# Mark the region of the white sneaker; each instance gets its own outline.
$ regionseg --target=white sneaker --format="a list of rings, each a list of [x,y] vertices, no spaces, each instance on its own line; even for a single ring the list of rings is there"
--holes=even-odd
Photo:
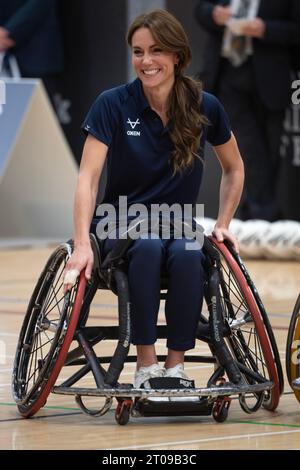
[[[135,372],[134,383],[134,388],[140,388],[143,384],[143,388],[151,388],[149,381],[150,377],[151,378],[163,377],[165,374],[165,369],[157,363],[155,363],[150,366],[146,367],[142,367],[138,370]]]
[[[175,366],[171,368],[166,369],[164,377],[172,377],[185,379],[190,380],[184,371],[184,364],[182,363],[180,363]]]

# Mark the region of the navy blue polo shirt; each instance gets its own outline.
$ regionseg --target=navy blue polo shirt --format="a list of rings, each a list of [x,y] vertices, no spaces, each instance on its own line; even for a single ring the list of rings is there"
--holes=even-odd
[[[156,112],[151,109],[144,94],[141,81],[137,79],[131,83],[108,90],[100,94],[92,106],[82,126],[85,133],[89,133],[108,146],[107,165],[107,183],[103,203],[110,203],[117,207],[119,196],[127,196],[128,205],[135,203],[142,203],[146,205],[166,203],[170,205],[174,203],[185,204],[195,204],[202,179],[203,167],[204,147],[206,140],[214,146],[224,144],[230,139],[231,131],[228,118],[221,104],[213,95],[203,92],[201,111],[208,119],[210,125],[204,125],[199,150],[192,166],[181,173],[173,174],[173,168],[170,158],[174,147],[170,139],[168,126],[165,127]]]

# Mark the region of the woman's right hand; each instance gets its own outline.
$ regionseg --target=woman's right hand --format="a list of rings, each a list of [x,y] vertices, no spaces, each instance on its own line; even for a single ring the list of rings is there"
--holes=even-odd
[[[90,244],[76,247],[75,248],[71,256],[66,265],[65,272],[65,277],[68,272],[73,271],[80,273],[81,271],[85,269],[85,276],[88,281],[91,277],[93,267],[94,257],[92,249]],[[64,294],[74,285],[72,282],[64,283]]]

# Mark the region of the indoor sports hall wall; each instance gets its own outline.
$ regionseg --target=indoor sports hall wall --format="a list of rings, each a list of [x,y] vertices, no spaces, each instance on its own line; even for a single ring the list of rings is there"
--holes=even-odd
[[[202,67],[202,58],[206,40],[206,33],[201,30],[194,17],[194,10],[197,0],[125,0],[110,0],[110,2],[101,2],[94,0],[84,3],[79,0],[73,1],[71,10],[67,0],[62,0],[61,9],[65,50],[65,71],[64,76],[60,83],[60,93],[62,102],[68,102],[68,114],[69,120],[63,126],[77,160],[79,161],[83,142],[83,136],[79,130],[83,117],[94,99],[102,90],[116,86],[133,78],[130,62],[130,56],[124,39],[128,25],[135,16],[142,12],[157,8],[166,8],[182,22],[188,34],[192,50],[193,60],[188,72],[194,76],[198,74]],[[300,221],[300,205],[295,203],[297,199],[298,183],[300,179],[300,108],[293,105],[287,112],[286,127],[283,139],[281,183],[279,189],[281,196],[283,218]],[[207,149],[205,178],[198,199],[205,204],[205,212],[207,217],[216,217],[218,202],[218,195],[216,190],[220,176],[220,167],[210,149]]]

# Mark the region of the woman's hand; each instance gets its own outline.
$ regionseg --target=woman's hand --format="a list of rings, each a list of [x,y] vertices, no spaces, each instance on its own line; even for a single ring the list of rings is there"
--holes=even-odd
[[[216,224],[212,232],[213,236],[217,239],[218,242],[222,242],[225,240],[229,240],[232,244],[234,249],[238,254],[239,252],[239,244],[236,238],[227,228],[220,226]]]
[[[91,277],[92,271],[93,266],[94,258],[93,252],[90,244],[82,246],[75,247],[71,257],[67,263],[65,270],[65,274],[64,293],[66,293],[74,284],[73,278],[78,276],[83,269],[85,269],[85,276],[88,281]]]

